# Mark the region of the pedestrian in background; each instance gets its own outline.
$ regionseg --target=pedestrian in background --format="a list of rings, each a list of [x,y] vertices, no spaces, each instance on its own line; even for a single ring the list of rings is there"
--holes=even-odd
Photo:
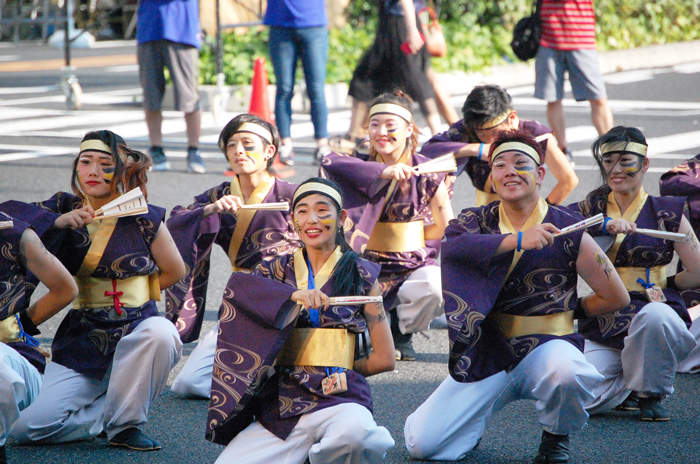
[[[281,140],[279,159],[283,164],[292,165],[294,154],[290,130],[292,117],[291,101],[294,94],[295,77],[297,61],[301,59],[306,82],[306,87],[311,107],[311,115],[317,147],[314,154],[314,160],[319,160],[329,152],[327,127],[328,111],[325,99],[326,70],[328,54],[328,23],[325,0],[268,0],[264,23],[270,27],[269,41],[268,45],[276,79],[275,117]]]
[[[606,133],[613,127],[613,116],[608,104],[606,91],[599,65],[595,39],[595,14],[592,0],[542,0],[541,12],[542,34],[536,60],[536,71],[535,98],[546,100],[548,122],[563,152],[572,160],[571,151],[567,145],[563,105],[565,72],[568,71],[574,98],[578,101],[588,100],[591,106],[591,116],[593,124],[600,136]]]
[[[163,171],[170,169],[170,164],[163,150],[162,133],[162,102],[165,89],[164,67],[168,68],[174,87],[175,109],[184,112],[188,140],[187,171],[202,174],[206,172],[199,149],[199,139],[201,132],[201,113],[199,105],[198,80],[199,42],[199,4],[197,0],[141,0],[138,7],[137,34],[137,53],[141,86],[143,90],[143,102],[150,143],[149,153],[153,160],[152,170]]]

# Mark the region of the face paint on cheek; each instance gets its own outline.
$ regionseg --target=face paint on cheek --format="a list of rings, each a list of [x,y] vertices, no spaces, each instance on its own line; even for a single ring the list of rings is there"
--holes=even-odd
[[[244,146],[244,148],[246,152],[247,157],[256,165],[257,165],[261,162],[262,157],[261,153],[257,151],[255,147],[250,147]]]
[[[403,135],[402,131],[401,131],[397,128],[392,128],[387,130],[388,133],[394,142],[398,141]]]
[[[638,160],[624,162],[620,162],[620,167],[628,176],[633,177],[642,169],[643,163],[643,159],[636,159]]]
[[[299,233],[301,232],[301,228],[297,220],[294,220],[295,230],[296,228],[297,233]]]
[[[533,183],[537,183],[535,177],[532,172],[533,168],[529,166],[524,166],[515,168],[516,172],[522,180],[528,185],[530,185],[526,177],[524,176],[529,176],[533,181]]]
[[[330,231],[332,232],[335,230],[336,224],[336,220],[328,217],[324,217],[326,218],[319,218],[321,223]]]
[[[111,167],[113,168],[104,168],[103,170],[105,183],[109,184],[112,182],[114,175],[115,168]]]

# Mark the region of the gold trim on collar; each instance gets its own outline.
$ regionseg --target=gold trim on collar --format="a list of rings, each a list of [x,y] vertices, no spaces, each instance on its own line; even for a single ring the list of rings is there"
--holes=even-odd
[[[405,120],[409,123],[412,121],[412,113],[407,109],[397,104],[389,103],[380,103],[372,106],[370,110],[369,117],[370,118],[376,114],[392,114],[400,117]]]
[[[292,205],[296,207],[297,198],[302,195],[309,192],[314,192],[325,195],[333,199],[340,207],[342,210],[343,204],[342,197],[338,191],[328,185],[318,182],[309,182],[298,187],[294,193]]]
[[[337,246],[332,254],[322,267],[318,274],[314,276],[315,289],[320,290],[329,280],[333,270],[340,259],[342,258],[343,254],[340,249],[340,246]],[[294,253],[294,266],[297,288],[301,290],[308,289],[308,279],[309,271],[305,257],[303,253],[303,249],[299,248]]]
[[[642,186],[635,198],[622,216],[619,206],[612,192],[608,195],[606,212],[608,217],[612,219],[618,219],[622,218],[632,223],[636,222],[639,215],[648,198],[648,195]],[[606,253],[614,265],[616,257],[622,242],[627,236],[627,234],[617,234],[614,245]]]
[[[100,140],[95,139],[87,140],[80,143],[80,153],[87,151],[97,151],[112,155],[112,151],[110,146]]]
[[[531,146],[521,142],[514,141],[512,142],[507,142],[500,145],[496,148],[492,154],[489,159],[492,164],[497,156],[502,153],[508,151],[515,151],[524,154],[532,159],[540,167],[542,163],[542,159],[539,153]]]
[[[254,216],[258,210],[238,210],[236,213],[237,222],[229,245],[228,253],[233,272],[237,272],[236,261],[240,247]],[[274,187],[275,183],[275,177],[269,176],[259,183],[245,204],[260,204]],[[230,193],[244,200],[238,177],[234,176],[230,184]]]
[[[640,143],[633,142],[619,141],[605,143],[601,147],[601,156],[606,154],[613,153],[629,153],[641,156],[646,158],[647,154],[648,146]]]
[[[521,232],[525,231],[534,226],[542,223],[548,211],[549,206],[544,199],[540,198],[536,206],[527,220],[520,230]],[[517,232],[508,217],[502,202],[499,205],[499,227],[502,234],[516,234]],[[506,280],[523,254],[525,250],[517,251],[517,248],[514,252],[513,260],[506,276]]]
[[[252,133],[258,136],[268,143],[268,144],[272,144],[272,133],[262,126],[258,124],[250,122],[245,122],[233,133],[246,132]]]
[[[413,221],[409,222],[398,222],[394,223],[380,222],[376,223],[369,238],[366,246],[366,250],[370,250],[384,252],[411,252],[419,249],[425,247],[424,234],[424,225],[423,221]]]
[[[512,109],[508,109],[503,113],[493,118],[486,121],[477,127],[476,130],[483,131],[491,129],[503,123],[513,111]]]

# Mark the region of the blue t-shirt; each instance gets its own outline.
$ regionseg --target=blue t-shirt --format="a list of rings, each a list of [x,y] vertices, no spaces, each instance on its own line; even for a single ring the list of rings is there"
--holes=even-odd
[[[190,45],[199,48],[200,44],[199,39],[200,28],[199,23],[199,5],[198,0],[140,0],[138,8],[137,31],[137,43],[140,44],[153,41],[164,40]]]
[[[267,10],[264,19],[264,24],[271,26],[275,26],[293,28],[303,28],[327,26],[328,22],[325,3],[325,0],[268,0],[267,5]]]

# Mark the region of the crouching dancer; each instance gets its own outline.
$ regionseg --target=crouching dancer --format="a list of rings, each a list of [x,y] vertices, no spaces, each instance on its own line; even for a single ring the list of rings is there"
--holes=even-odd
[[[161,447],[158,440],[148,437],[138,428],[147,421],[149,408],[165,386],[170,371],[180,358],[181,342],[173,324],[158,314],[155,300],[160,298],[160,289],[169,287],[185,275],[185,266],[164,223],[165,209],[150,205],[142,215],[94,219],[95,211],[132,188],[139,187],[146,194],[146,172],[151,162],[147,155],[129,149],[122,138],[110,131],[102,130],[86,134],[74,163],[71,181],[74,194],[62,192],[22,213],[42,232],[42,240],[75,278],[79,289],[79,296],[57,330],[52,346],[52,361],[47,367],[44,381],[39,395],[31,406],[23,411],[10,435],[23,444],[48,444],[87,439],[105,430],[110,444],[138,450],[155,450]]]
[[[70,274],[44,247],[37,235],[27,224],[0,212],[0,300],[0,463],[6,463],[5,442],[9,430],[18,418],[21,410],[29,406],[37,396],[42,383],[46,359],[32,335],[39,334],[36,326],[46,321],[74,299],[78,290]],[[35,284],[27,278],[29,270],[50,290],[30,306],[29,301]]]
[[[351,306],[330,302],[329,296],[379,296],[379,265],[358,258],[345,241],[342,226],[346,218],[339,189],[333,182],[313,177],[299,186],[294,195],[292,217],[303,246],[301,250],[259,264],[251,274],[232,273],[219,314],[219,328],[209,411],[207,439],[226,446],[216,463],[303,463],[308,459],[312,464],[379,463],[394,442],[387,430],[377,425],[372,416],[372,400],[366,376],[394,369],[395,361],[390,326],[381,302]],[[374,350],[368,356],[356,359],[355,340],[366,328],[369,332]]]
[[[490,148],[491,180],[501,200],[482,207],[466,209],[447,227],[442,249],[443,284],[450,341],[449,376],[437,389],[407,420],[405,426],[406,447],[414,457],[439,460],[457,460],[476,446],[492,416],[510,402],[522,399],[535,399],[539,422],[544,430],[535,463],[566,463],[569,459],[568,433],[583,429],[588,417],[585,406],[594,399],[593,390],[603,378],[583,355],[583,336],[574,333],[573,319],[581,314],[596,315],[624,307],[630,301],[624,286],[603,252],[586,232],[580,231],[553,237],[560,229],[578,222],[579,218],[566,210],[546,203],[539,194],[545,171],[542,166],[544,157],[536,141],[523,131],[504,131]],[[589,284],[595,293],[577,301],[577,273]]]

